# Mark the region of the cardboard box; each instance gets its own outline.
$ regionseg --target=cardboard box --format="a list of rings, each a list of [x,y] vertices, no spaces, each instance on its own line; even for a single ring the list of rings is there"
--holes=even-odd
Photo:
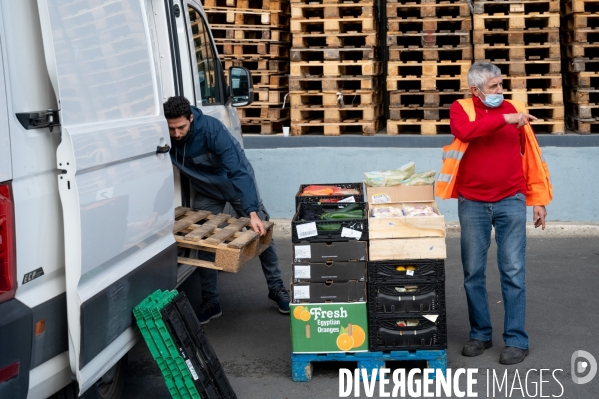
[[[292,284],[291,288],[292,294],[292,303],[328,303],[351,302],[365,302],[367,297],[366,294],[366,282],[348,281],[346,282],[320,283],[306,283]]]
[[[446,259],[446,249],[445,238],[440,238],[433,237],[429,238],[386,239],[371,240],[369,244],[369,261],[386,260],[400,260],[423,259]]]
[[[316,263],[331,262],[366,261],[368,258],[367,242],[351,240],[343,242],[330,242],[293,244],[293,251],[294,263]]]
[[[372,217],[372,213],[377,209],[393,206],[392,207],[403,209],[407,206],[414,205],[414,203],[380,204],[370,205],[369,234],[369,239],[402,238],[425,237],[446,237],[446,229],[444,221],[444,216],[440,215],[437,206],[436,201],[429,201],[427,202],[419,202],[418,205],[429,206],[433,208],[438,215],[432,216],[414,216],[392,217]]]
[[[413,186],[397,185],[399,186],[383,187],[367,187],[367,201],[369,204],[390,203],[411,202],[434,201],[434,185],[417,186]]]
[[[368,352],[368,328],[366,303],[340,303],[338,304],[319,304],[291,305],[291,321],[292,353],[299,353]]]
[[[328,281],[336,282],[359,281],[366,281],[366,261],[350,261],[348,262],[331,262],[323,263],[293,264],[293,283],[324,283]]]

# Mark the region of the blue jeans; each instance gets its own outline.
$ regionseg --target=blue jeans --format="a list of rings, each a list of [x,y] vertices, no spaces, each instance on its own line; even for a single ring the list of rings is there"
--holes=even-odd
[[[467,298],[470,327],[470,338],[485,341],[492,340],[492,331],[486,287],[486,273],[487,255],[490,244],[491,228],[495,227],[495,237],[497,245],[497,261],[499,270],[505,314],[503,339],[506,346],[512,346],[528,350],[529,340],[525,328],[526,295],[525,272],[526,224],[526,200],[524,194],[518,193],[497,202],[491,203],[472,201],[459,196],[458,212],[461,228],[461,252],[464,275],[464,286]]]
[[[274,241],[272,239],[271,246],[264,251],[259,257],[264,275],[270,292],[284,286],[281,276],[282,274],[278,264],[278,258]],[[200,267],[198,271],[200,275],[202,292],[202,298],[204,302],[219,303],[218,278],[218,270]],[[227,202],[197,195],[194,202],[194,209],[208,210],[215,214],[222,213]],[[229,202],[239,217],[243,217],[247,216],[243,210],[240,201]],[[198,258],[202,260],[211,261],[215,261],[215,254],[198,250]],[[257,213],[261,220],[267,221],[271,218],[260,201],[260,209]]]

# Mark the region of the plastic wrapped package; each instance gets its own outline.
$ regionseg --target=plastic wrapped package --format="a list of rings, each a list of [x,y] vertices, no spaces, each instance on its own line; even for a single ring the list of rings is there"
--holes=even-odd
[[[433,207],[429,206],[420,205],[416,205],[414,206],[404,206],[404,207],[403,211],[405,216],[437,216],[437,214],[434,209]]]
[[[412,176],[415,170],[415,162],[410,162],[395,170],[365,172],[365,182],[368,187],[385,187],[398,185]]]
[[[430,185],[434,184],[434,179],[437,172],[433,170],[424,172],[416,173],[411,176],[406,180],[402,181],[401,185],[414,186]]]
[[[372,217],[402,217],[405,215],[404,214],[401,208],[395,207],[377,207],[371,210]]]

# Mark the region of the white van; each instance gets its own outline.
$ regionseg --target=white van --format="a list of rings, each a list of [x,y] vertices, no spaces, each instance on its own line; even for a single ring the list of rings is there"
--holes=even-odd
[[[131,309],[155,289],[173,289],[194,269],[177,267],[177,248],[172,234],[173,206],[186,203],[188,196],[177,189],[169,155],[170,139],[161,104],[171,95],[184,95],[205,113],[220,119],[241,142],[239,118],[233,106],[247,105],[252,99],[250,72],[239,67],[228,74],[235,77],[227,85],[201,3],[195,0],[0,0],[0,399],[70,397],[86,392],[88,397],[120,398],[127,352],[139,341]],[[172,210],[155,219],[151,217],[158,201]]]

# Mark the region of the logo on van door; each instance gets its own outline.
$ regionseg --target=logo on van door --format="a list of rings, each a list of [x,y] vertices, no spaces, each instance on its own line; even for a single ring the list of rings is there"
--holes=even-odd
[[[35,279],[44,275],[43,267],[42,269],[41,267],[31,272],[25,274],[23,280],[23,285]]]

